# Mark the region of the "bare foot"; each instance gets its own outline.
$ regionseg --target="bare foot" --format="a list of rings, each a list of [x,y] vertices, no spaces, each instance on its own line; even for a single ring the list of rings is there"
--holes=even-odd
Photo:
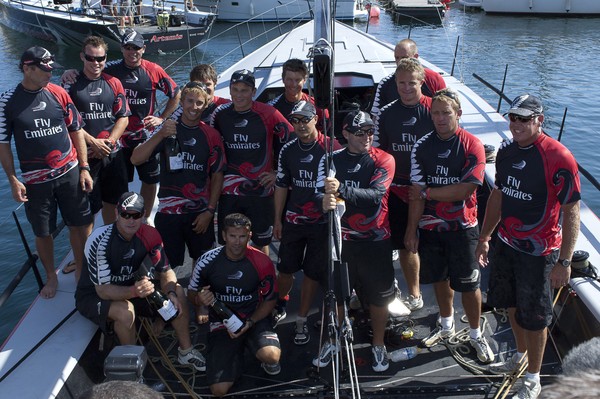
[[[49,299],[54,297],[56,294],[58,283],[58,281],[57,276],[53,275],[54,276],[48,277],[46,284],[40,292],[40,296],[45,299]]]

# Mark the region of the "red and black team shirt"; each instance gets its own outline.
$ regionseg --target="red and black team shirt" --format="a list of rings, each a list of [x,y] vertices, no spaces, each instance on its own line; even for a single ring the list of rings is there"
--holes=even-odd
[[[395,79],[395,73],[394,73],[387,76],[380,81],[377,87],[371,111],[374,116],[378,116],[384,106],[399,98],[399,95]],[[425,96],[432,97],[439,90],[446,88],[446,85],[444,80],[440,74],[430,69],[425,68],[425,78],[422,87],[422,92]]]
[[[116,78],[103,72],[99,78],[92,80],[88,79],[81,70],[77,79],[72,85],[65,85],[65,89],[69,94],[80,113],[82,118],[85,122],[85,126],[86,132],[96,138],[108,138],[118,118],[126,117],[131,114],[127,103],[124,89],[120,81]],[[119,150],[117,146],[113,151]]]
[[[506,140],[498,151],[496,159],[496,188],[502,191],[501,221],[499,226],[498,235],[502,241],[519,251],[536,256],[544,256],[559,248],[562,242],[562,236],[560,223],[561,205],[569,204],[580,200],[581,190],[577,164],[573,156],[562,144],[542,133],[535,142],[527,147],[520,147],[512,140]]]
[[[480,140],[465,130],[459,127],[455,134],[447,140],[442,140],[434,131],[426,135],[416,143],[413,149],[411,163],[412,170],[411,177],[412,182],[434,188],[463,183],[483,184],[485,168],[485,155],[484,148]],[[463,201],[446,202],[431,200],[426,201],[424,212],[419,222],[419,228],[426,230],[441,232],[463,230],[477,225],[477,207],[476,190],[470,197]]]
[[[212,101],[206,108],[202,113],[201,119],[204,123],[209,124],[210,124],[211,116],[218,106],[229,103],[232,101],[230,100],[222,97],[214,96]]]
[[[339,192],[341,198],[345,200],[346,210],[341,219],[342,233],[342,239],[352,241],[378,241],[390,238],[390,230],[388,216],[388,190],[391,184],[395,167],[394,157],[377,148],[372,148],[368,153],[360,154],[352,154],[346,148],[333,152],[333,165],[335,169],[335,177],[340,183]],[[319,165],[319,173],[317,187],[318,192],[323,193],[324,180],[327,175],[325,167],[325,157],[323,157]],[[322,199],[322,193],[319,198],[319,204]]]
[[[207,209],[210,193],[211,174],[224,171],[226,164],[222,140],[218,131],[201,121],[198,126],[189,127],[179,120],[176,127],[177,131],[175,138],[179,143],[183,164],[183,170],[175,173],[168,172],[166,166],[167,158],[163,156],[166,138],[155,148],[154,153],[159,153],[161,167],[158,211],[167,214],[179,214],[203,212]]]
[[[287,142],[292,127],[287,120],[274,108],[266,104],[254,101],[251,109],[244,112],[236,112],[232,103],[221,105],[214,112],[211,119],[211,125],[219,131],[223,139],[227,163],[222,194],[227,195],[234,195],[263,197],[272,195],[274,188],[264,188],[259,181],[259,176],[264,172],[271,172],[273,168],[273,140],[275,136],[282,142]]]
[[[289,188],[285,210],[285,220],[290,223],[297,224],[306,224],[323,223],[327,221],[320,202],[315,195],[319,163],[329,145],[330,139],[320,133],[315,141],[306,145],[296,138],[284,145],[281,151],[278,164],[278,171],[275,186],[283,188]],[[334,140],[334,151],[342,148],[338,141]]]
[[[276,108],[283,116],[287,118],[290,114],[295,105],[300,101],[310,102],[315,107],[318,118],[317,127],[322,133],[323,129],[323,122],[325,119],[329,119],[329,113],[327,109],[318,108],[315,104],[314,98],[303,92],[302,97],[299,101],[295,102],[290,102],[285,98],[285,94],[283,93],[268,102],[268,104]]]
[[[157,279],[156,273],[162,273],[171,269],[164,251],[162,240],[157,230],[146,224],[142,224],[130,241],[125,240],[119,233],[115,223],[103,226],[94,230],[87,240],[84,248],[85,262],[82,275],[78,285],[78,290],[89,291],[95,291],[95,286],[109,284],[121,286],[130,286],[135,284],[135,273],[148,255],[151,265],[145,264],[148,272]]]
[[[234,261],[227,258],[224,247],[220,247],[203,254],[196,263],[189,283],[188,290],[199,291],[205,286],[210,285],[210,290],[214,293],[215,297],[240,316],[242,320],[251,316],[262,301],[275,300],[278,296],[277,282],[275,268],[270,258],[260,251],[252,247],[247,247],[246,256],[240,260]],[[212,311],[209,314],[210,330],[226,328]]]
[[[77,131],[83,127],[81,116],[65,90],[59,86],[49,83],[46,87],[34,92],[27,90],[20,84],[0,96],[0,143],[9,144],[13,136],[23,180],[28,184],[37,184],[58,178],[77,165],[77,153],[68,132]]]
[[[373,145],[394,156],[396,168],[391,188],[391,192],[408,204],[408,186],[410,186],[411,161],[410,161],[413,145],[426,134],[435,129],[431,117],[431,97],[422,96],[418,104],[411,106],[403,105],[400,99],[394,101],[384,107],[377,121]]]
[[[135,146],[138,141],[147,139],[142,133],[144,126],[142,120],[147,116],[154,114],[156,106],[156,90],[160,90],[169,98],[174,98],[180,90],[176,84],[166,72],[157,64],[143,59],[139,67],[129,68],[121,58],[121,60],[113,61],[107,63],[104,72],[119,79],[122,83],[131,113],[128,126],[125,133],[122,137],[122,143],[126,146]],[[127,134],[127,132],[137,133],[139,134]],[[133,145],[131,141],[137,142]]]

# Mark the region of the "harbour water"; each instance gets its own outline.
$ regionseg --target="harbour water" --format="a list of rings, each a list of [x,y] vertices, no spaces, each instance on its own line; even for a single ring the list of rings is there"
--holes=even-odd
[[[511,98],[525,92],[537,94],[546,106],[545,130],[554,137],[558,135],[564,111],[568,108],[562,141],[573,153],[581,165],[596,177],[600,177],[600,164],[595,160],[600,146],[600,130],[599,107],[593,87],[597,83],[592,74],[600,69],[600,18],[553,18],[489,16],[481,12],[465,12],[456,5],[447,13],[442,25],[409,25],[393,22],[390,16],[383,11],[379,20],[371,20],[368,29],[369,33],[382,40],[393,43],[409,35],[418,43],[420,56],[450,73],[457,36],[460,38],[454,74],[460,78],[495,107],[499,97],[474,78],[471,74],[476,73],[497,87],[501,86],[505,65],[509,65],[505,93]],[[232,30],[194,52],[192,57],[174,54],[146,57],[164,66],[179,85],[185,83],[192,65],[200,62],[215,63],[217,70],[222,70],[243,55],[237,50],[223,57],[238,44],[238,33],[243,41],[256,34],[254,30],[263,30],[263,24],[256,24],[250,31],[246,26],[238,31]],[[14,87],[22,76],[18,68],[19,57],[26,48],[38,44],[44,46],[57,55],[57,61],[68,67],[80,68],[79,49],[61,47],[51,43],[43,43],[0,26],[0,93]],[[0,172],[0,274],[0,293],[5,288],[26,258],[12,220],[11,211],[16,208],[4,173]],[[29,273],[10,300],[0,311],[0,343],[4,340],[36,294],[34,277]],[[600,195],[591,184],[582,178],[584,200],[596,213],[600,212]],[[57,244],[56,259],[64,257],[67,246],[64,239]],[[212,37],[232,26],[219,23],[213,28]],[[27,235],[32,235],[21,208],[18,213]],[[255,40],[246,47],[247,52],[261,44],[261,40]],[[355,27],[362,30],[367,28],[367,22],[356,22]],[[268,38],[274,39],[279,33],[275,28]],[[117,52],[109,54],[111,59],[120,56]],[[503,103],[501,109],[505,112],[509,105]]]

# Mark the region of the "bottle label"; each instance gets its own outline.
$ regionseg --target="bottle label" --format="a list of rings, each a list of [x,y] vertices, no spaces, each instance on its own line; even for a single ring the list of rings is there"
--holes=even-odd
[[[171,300],[167,300],[163,302],[163,307],[158,310],[158,311],[161,316],[165,321],[169,321],[172,318],[177,314],[177,309],[174,305]]]
[[[226,319],[223,320],[223,322],[226,327],[229,331],[233,333],[237,333],[243,326],[244,324],[236,315],[232,315],[230,318]]]
[[[169,170],[174,171],[183,169],[183,159],[180,153],[176,155],[170,155],[169,158]]]

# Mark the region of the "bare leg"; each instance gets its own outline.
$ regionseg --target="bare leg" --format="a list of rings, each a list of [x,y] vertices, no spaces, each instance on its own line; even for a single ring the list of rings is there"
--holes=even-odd
[[[222,383],[217,383],[209,386],[212,394],[217,397],[221,397],[227,394],[233,385],[233,382],[220,382]]]
[[[115,211],[116,207],[116,204],[112,204],[104,202],[103,203],[102,212],[102,216],[104,224],[110,224],[116,221]]]
[[[279,299],[284,299],[288,295],[291,290],[293,283],[294,279],[294,275],[292,274],[279,272],[277,278],[277,283],[279,290]]]
[[[253,243],[252,245],[255,249],[256,248],[268,256],[269,256],[270,251],[269,250],[269,245],[261,246],[259,246]]]
[[[92,230],[92,223],[84,226],[69,226],[69,236],[72,249],[76,266],[75,275],[76,280],[78,283],[81,272],[83,266],[84,254],[84,249],[85,243]]]
[[[400,254],[400,262],[404,277],[407,283],[409,294],[416,298],[420,296],[419,278],[419,274],[420,262],[418,254],[413,253],[405,249],[399,250]]]
[[[178,284],[176,288],[177,297],[181,304],[182,312],[181,310],[180,315],[171,322],[174,329],[176,333],[179,343],[180,348],[183,350],[189,349],[192,345],[189,330],[189,308],[183,288]]]
[[[47,299],[53,298],[56,294],[58,283],[58,279],[55,272],[54,261],[54,255],[53,238],[51,235],[46,237],[36,237],[36,248],[41,262],[46,272],[46,283],[40,293],[41,297]]]
[[[114,330],[118,337],[121,345],[135,345],[135,329],[134,327],[135,313],[133,305],[128,301],[113,301],[110,306],[108,314],[108,318],[114,321]]]
[[[541,369],[542,362],[547,339],[547,328],[543,328],[545,329],[535,331],[525,330],[526,340],[527,344],[528,362],[529,360],[527,372],[531,373],[539,373]]]
[[[388,310],[387,306],[381,307],[382,306],[369,305],[369,309],[371,318],[371,326],[373,331],[372,346],[380,345],[384,345],[384,340],[385,330],[386,324],[388,320]]]
[[[142,182],[141,186],[140,193],[144,201],[145,214],[146,218],[150,217],[153,207],[157,191],[157,184],[150,184]]]
[[[517,351],[524,354],[527,350],[527,342],[526,331],[516,322],[515,313],[517,308],[509,308],[508,311],[510,324],[514,335],[517,347]]]
[[[314,280],[309,278],[305,275],[303,279],[301,290],[301,297],[300,304],[298,312],[298,317],[306,317],[309,311],[314,298],[316,292],[319,286],[318,282]]]
[[[448,317],[453,316],[453,307],[454,291],[450,288],[449,281],[441,281],[433,284],[436,297],[440,311],[441,317]]]
[[[480,324],[481,308],[481,292],[479,288],[475,291],[471,292],[462,292],[462,303],[471,329],[479,328]]]

